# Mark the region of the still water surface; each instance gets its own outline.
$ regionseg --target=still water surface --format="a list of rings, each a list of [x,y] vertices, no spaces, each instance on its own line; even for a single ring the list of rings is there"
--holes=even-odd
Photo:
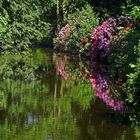
[[[27,60],[32,64],[34,64],[34,68],[32,68],[28,75],[26,79],[21,78],[12,78],[15,80],[6,79],[0,81],[0,92],[1,96],[0,113],[0,140],[134,140],[136,139],[134,130],[131,128],[130,124],[126,121],[122,114],[124,114],[123,105],[121,101],[111,99],[112,96],[108,97],[102,94],[100,90],[104,90],[104,94],[112,91],[107,89],[99,89],[99,84],[96,83],[95,78],[97,76],[102,83],[103,80],[105,87],[107,84],[103,77],[103,72],[99,70],[99,68],[96,69],[96,76],[91,75],[90,73],[94,69],[89,70],[84,68],[84,64],[80,61],[78,57],[71,57],[64,55],[56,54],[49,50],[44,51],[40,50],[36,50],[31,58]]]

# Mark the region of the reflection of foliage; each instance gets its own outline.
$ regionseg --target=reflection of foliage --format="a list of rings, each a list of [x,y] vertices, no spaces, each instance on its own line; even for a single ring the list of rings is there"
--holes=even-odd
[[[35,76],[35,71],[37,71],[39,69],[44,71],[45,70],[49,67],[46,55],[43,52],[42,54],[42,50],[38,49],[40,50],[32,50],[24,51],[21,53],[18,52],[14,53],[8,53],[8,52],[1,55],[0,66],[1,64],[0,71],[1,79],[11,78],[15,79],[16,78],[20,78],[28,80],[33,80],[37,77],[37,73]]]
[[[137,139],[138,140],[140,140],[140,127],[136,126],[138,127],[135,127],[135,135]]]
[[[16,54],[4,53],[1,57],[0,65],[1,63],[0,71],[1,79],[2,77],[5,78],[10,78],[15,77],[13,78],[24,76],[24,78],[27,78],[29,74],[33,72],[34,65],[33,64],[30,59],[31,59],[30,57],[31,55],[27,52],[23,52],[21,53],[14,53]]]
[[[78,80],[75,87],[73,88],[74,92],[72,90],[72,94],[70,90],[70,92],[72,97],[74,101],[78,103],[78,104],[82,107],[80,108],[85,110],[89,108],[91,103],[93,103],[95,101],[95,97],[93,93],[92,95],[92,89],[90,84],[88,83],[84,83],[86,82],[82,80]]]
[[[57,72],[66,80],[68,80],[69,76],[65,70],[65,63],[66,59],[64,55],[64,59],[62,56],[60,59],[57,64]]]
[[[32,139],[36,140],[41,139],[52,139],[59,140],[64,139],[68,140],[83,139],[91,139],[93,138],[98,139],[102,138],[101,134],[103,135],[106,130],[108,131],[108,126],[113,128],[112,124],[106,122],[105,114],[106,116],[106,110],[102,109],[100,111],[100,105],[94,109],[93,105],[97,106],[96,102],[99,101],[94,99],[96,99],[94,94],[92,94],[92,88],[90,82],[85,80],[84,78],[81,78],[82,75],[79,76],[80,72],[82,74],[81,68],[86,69],[81,61],[80,63],[80,67],[78,70],[79,63],[72,61],[72,64],[70,59],[66,59],[65,63],[67,71],[70,65],[70,69],[69,74],[74,78],[67,80],[63,80],[57,73],[55,64],[58,64],[60,58],[55,55],[53,57],[52,52],[47,53],[47,52],[44,53],[40,50],[34,50],[32,55],[26,55],[26,61],[25,65],[27,68],[27,74],[28,72],[28,67],[33,71],[35,78],[25,78],[24,75],[20,78],[18,77],[14,78],[14,76],[6,78],[0,82],[0,98],[2,98],[0,106],[0,138],[4,140],[11,139],[19,140],[28,139]],[[127,135],[129,131],[124,127],[118,126],[117,128],[118,132],[112,135],[112,139],[116,138],[121,139],[119,138],[123,137],[127,139]],[[110,136],[106,135],[107,140]],[[6,56],[8,63],[8,56]],[[118,121],[118,117],[121,120],[118,116],[116,120]],[[11,59],[11,55],[9,58]]]
[[[61,72],[58,68],[57,70],[59,73],[64,79],[65,80],[69,80],[63,75],[66,73],[65,69],[67,69],[67,72],[69,76],[69,79],[75,79],[73,80],[80,79],[85,85],[85,83],[89,84],[90,81],[91,82],[91,84],[93,88],[95,95],[96,96],[102,100],[106,103],[106,105],[110,106],[112,109],[116,110],[120,110],[124,109],[124,103],[118,99],[119,97],[118,91],[117,93],[115,87],[116,86],[110,85],[105,72],[107,68],[106,69],[103,65],[101,68],[98,66],[94,64],[94,65],[87,65],[87,70],[84,66],[84,64],[78,63],[78,61],[74,64],[69,66],[68,63],[66,66],[66,56],[60,60],[60,62],[58,61],[59,64],[61,61],[61,63],[63,67],[61,67]],[[90,97],[89,100],[85,98],[85,103],[87,100],[88,104],[90,100]],[[83,79],[79,77],[82,75]],[[84,96],[83,92],[82,95],[83,96]],[[89,81],[89,82],[84,82],[87,81]],[[73,60],[72,63],[74,63]],[[89,93],[88,97],[90,95]],[[79,72],[76,71],[78,70]],[[77,67],[78,65],[78,69]],[[63,70],[63,74],[62,72]],[[85,77],[85,80],[84,79]],[[82,86],[82,83],[81,84]]]
[[[93,100],[94,94],[92,94],[92,91],[90,83],[84,79],[85,78],[80,77],[80,68],[83,66],[81,61],[81,67],[79,68],[77,67],[78,61],[74,64],[66,60],[68,59],[66,55],[61,57],[56,61],[58,61],[57,64],[57,72],[62,76],[64,80],[66,80],[67,81],[65,82],[72,81],[68,83],[72,84],[75,80],[75,83],[73,85],[73,90],[69,89],[69,94],[68,99],[69,97],[70,96],[73,100],[74,101],[78,103],[80,105],[81,109],[87,109],[90,105],[90,104]],[[68,78],[67,80],[66,74],[70,76]],[[58,68],[58,64],[60,68],[61,65],[61,69],[59,69]],[[72,87],[72,85],[69,85],[69,87]],[[72,62],[74,62],[73,59]],[[65,96],[67,97],[67,95]]]
[[[2,91],[0,91],[0,108],[3,107],[1,108],[6,108],[6,101],[7,95]]]
[[[0,82],[0,99],[1,97],[0,106],[2,114],[0,122],[5,122],[1,125],[0,134],[1,132],[0,138],[4,140],[7,139],[37,139],[51,138],[60,139],[71,139],[71,134],[73,134],[73,137],[77,137],[79,134],[79,128],[76,124],[75,120],[77,117],[77,111],[75,114],[71,113],[75,110],[76,106],[81,110],[89,108],[91,100],[93,99],[93,94],[91,94],[91,85],[81,85],[81,82],[66,81],[60,80],[56,74],[55,76],[55,67],[50,67],[51,55],[47,55],[40,50],[36,51],[35,49],[33,56],[29,55],[23,55],[15,54],[15,58],[10,54],[6,54],[2,56],[3,58],[0,63],[13,71],[13,66],[16,62],[16,68],[22,69],[19,62],[24,60],[24,67],[27,67],[20,73],[20,77],[12,73],[11,75],[7,75],[3,68],[1,74],[5,80]],[[50,84],[50,81],[46,82],[45,78],[50,76],[53,74],[54,79],[53,80],[53,88]],[[34,71],[35,80],[30,77],[30,71]],[[74,107],[73,104],[78,104]],[[43,70],[45,69],[47,73]],[[2,62],[6,62],[4,64]]]
[[[7,139],[11,137],[14,139],[25,139],[23,138],[32,139],[36,139],[47,137],[53,137],[59,139],[71,139],[71,133],[76,138],[79,132],[79,128],[76,126],[75,121],[76,116],[73,116],[72,112],[73,110],[72,102],[77,103],[81,106],[80,108],[86,109],[89,103],[88,98],[92,99],[92,97],[90,93],[90,89],[85,91],[85,86],[81,87],[78,83],[74,85],[71,81],[66,83],[68,89],[65,91],[65,82],[61,86],[60,91],[57,90],[57,96],[61,96],[59,98],[55,98],[55,93],[49,93],[47,85],[42,85],[39,81],[29,82],[19,81],[21,80],[15,81],[11,81],[7,80],[3,83],[2,81],[0,88],[6,91],[7,96],[5,109],[2,105],[3,110],[7,110],[6,114],[3,114],[5,119],[5,124],[1,126],[0,133],[2,133],[1,138],[4,139],[6,135]],[[76,87],[72,90],[68,90],[70,85]],[[85,93],[84,96],[82,95],[83,91]],[[18,131],[18,134],[14,134]],[[87,97],[86,102],[84,101]],[[79,92],[78,88],[80,90],[80,94]],[[85,95],[89,93],[90,95]],[[58,82],[58,86],[60,86]]]
[[[30,78],[28,77],[31,73],[32,76],[35,69],[35,66],[32,61],[34,60],[31,57],[30,50],[29,52],[25,51],[26,52],[18,53],[13,53],[15,54],[8,53],[4,53],[1,57],[1,62],[0,60],[1,65],[0,70],[0,75],[4,78],[15,78],[19,77],[26,78]]]

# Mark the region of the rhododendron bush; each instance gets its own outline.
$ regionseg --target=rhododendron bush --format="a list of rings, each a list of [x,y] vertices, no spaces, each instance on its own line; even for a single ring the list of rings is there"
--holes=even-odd
[[[109,54],[110,49],[110,45],[114,40],[114,38],[116,38],[122,34],[123,34],[123,32],[131,28],[131,17],[128,17],[120,16],[116,18],[110,18],[106,21],[102,23],[100,27],[95,28],[95,25],[92,29],[91,26],[87,29],[86,20],[82,22],[81,20],[85,16],[81,15],[82,18],[78,17],[75,22],[73,20],[62,28],[60,30],[57,35],[56,43],[57,42],[59,42],[60,46],[59,47],[67,51],[77,51],[81,54],[84,53],[88,56],[94,61],[99,61],[103,59],[101,58],[107,58]],[[90,40],[89,34],[94,28],[94,31]],[[94,22],[97,24],[98,21]],[[92,12],[89,9],[90,13]],[[76,49],[76,50],[74,49],[75,47]]]
[[[131,18],[132,17],[127,17],[121,16],[117,18],[110,18],[105,22],[103,22],[103,24],[94,30],[94,31],[91,38],[90,55],[90,57],[94,58],[94,61],[99,60],[102,58],[106,58],[107,57],[109,53],[109,49],[112,38],[118,35],[119,33],[129,29],[131,26],[130,22]],[[123,28],[120,28],[121,27]]]
[[[97,28],[95,27],[99,26],[99,19],[95,13],[94,14],[93,8],[89,5],[85,5],[81,10],[77,9],[74,13],[70,14],[68,14],[67,20],[64,26],[59,30],[58,31],[56,35],[56,39],[54,39],[55,47],[56,49],[60,50],[64,50],[72,52],[82,52],[89,47],[86,47],[86,43],[88,43],[90,39],[91,34],[94,28]]]

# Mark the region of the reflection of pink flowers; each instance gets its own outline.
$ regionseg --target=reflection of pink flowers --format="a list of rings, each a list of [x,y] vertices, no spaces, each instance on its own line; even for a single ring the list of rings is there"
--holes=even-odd
[[[61,60],[57,63],[57,72],[65,79],[63,80],[68,80],[68,76],[69,77],[66,71],[65,70],[65,63],[63,59]]]
[[[109,87],[108,82],[104,77],[100,75],[96,75],[96,79],[97,78],[96,80],[94,75],[94,78],[92,77],[89,78],[90,81],[94,90],[96,96],[104,101],[107,105],[111,107],[115,110],[120,110],[124,109],[124,105],[123,102],[119,101],[116,99],[115,99],[112,97],[111,96]]]
[[[99,99],[103,100],[104,103],[109,106],[114,110],[121,110],[125,109],[124,103],[118,99],[118,95],[115,95],[112,90],[114,88],[110,88],[109,82],[106,77],[106,66],[100,66],[93,64],[89,63],[91,64],[87,66],[89,66],[88,69],[82,68],[80,71],[80,75],[84,76],[85,78],[91,82],[92,86],[93,89],[95,94]],[[68,75],[65,69],[66,58],[65,56],[58,59],[57,68],[57,72],[62,76],[64,80],[66,80],[70,79],[70,75]],[[118,82],[119,84],[123,82],[122,81],[121,79],[118,79]],[[88,62],[87,64],[89,64]]]

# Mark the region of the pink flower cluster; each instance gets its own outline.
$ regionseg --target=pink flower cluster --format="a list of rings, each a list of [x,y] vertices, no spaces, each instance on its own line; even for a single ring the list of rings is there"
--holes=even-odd
[[[68,80],[69,76],[65,70],[65,62],[62,58],[59,62],[58,60],[57,67],[58,68],[56,68],[58,73],[62,76],[64,80]]]
[[[71,30],[72,32],[72,26],[71,26],[68,24],[67,24],[63,27],[62,27],[58,33],[57,38],[58,36],[59,42],[63,45],[65,45],[65,41],[70,35]]]

